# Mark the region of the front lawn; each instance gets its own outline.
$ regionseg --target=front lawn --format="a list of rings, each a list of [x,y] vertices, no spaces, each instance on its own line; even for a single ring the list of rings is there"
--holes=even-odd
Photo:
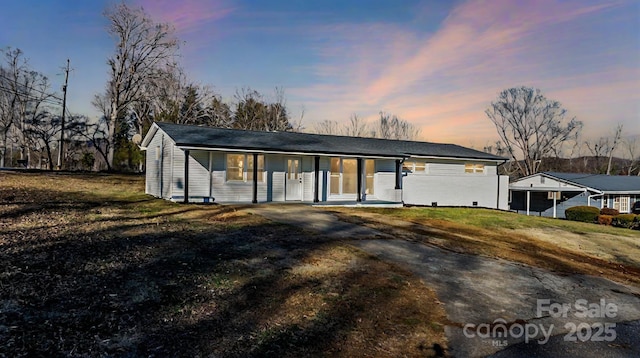
[[[147,357],[188,356],[244,357],[249,356],[434,356],[447,347],[444,332],[445,314],[433,291],[407,272],[368,255],[343,242],[332,240],[289,226],[276,224],[242,210],[240,206],[180,205],[144,195],[144,179],[139,176],[0,172],[0,356],[22,357],[31,356],[143,356]]]
[[[619,282],[640,286],[640,231],[557,219],[529,216],[508,212],[475,208],[425,208],[413,207],[395,209],[385,208],[349,209],[333,209],[343,219],[369,226],[398,237],[426,242],[451,250],[511,260],[567,274],[580,273],[606,277]]]

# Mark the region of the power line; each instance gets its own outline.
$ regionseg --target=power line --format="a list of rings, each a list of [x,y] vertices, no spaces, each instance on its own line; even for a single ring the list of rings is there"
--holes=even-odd
[[[62,98],[60,98],[52,94],[42,90],[35,88],[29,88],[30,91],[34,91],[51,97],[59,100],[62,101]],[[6,76],[0,73],[0,77],[13,82],[16,81],[16,80]],[[15,89],[9,89],[15,92],[14,93],[18,94]]]
[[[11,88],[3,87],[5,86],[0,86],[0,90],[2,90],[8,93],[12,94],[26,97],[32,100],[39,100],[46,103],[59,105],[60,103],[50,98],[40,98],[34,95],[26,93],[21,93]],[[50,96],[56,99],[60,100],[60,99],[54,96]]]

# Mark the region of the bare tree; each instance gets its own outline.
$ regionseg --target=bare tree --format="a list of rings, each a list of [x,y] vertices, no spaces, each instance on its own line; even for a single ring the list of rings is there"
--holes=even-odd
[[[520,87],[503,90],[498,97],[485,112],[496,127],[498,133],[509,155],[518,165],[521,175],[526,176],[536,173],[542,160],[552,152],[554,148],[559,146],[566,140],[582,129],[582,123],[574,118],[565,121],[567,114],[567,110],[563,108],[559,102],[548,99],[542,95],[541,90],[528,87]],[[523,155],[523,161],[518,160],[519,155]]]
[[[413,125],[393,115],[388,114],[384,112],[380,112],[380,117],[378,121],[371,125],[356,113],[352,114],[348,122],[341,125],[336,121],[327,120],[317,123],[314,128],[314,133],[324,134],[343,135],[355,137],[369,137],[390,139],[403,140],[413,140],[418,136],[420,131]]]
[[[81,116],[75,121],[78,123],[70,132],[72,137],[79,138],[88,143],[101,156],[109,171],[111,167],[108,161],[108,153],[113,142],[108,140],[109,129],[108,124],[108,117],[103,116],[95,123],[90,123],[86,117]]]
[[[624,147],[626,151],[626,155],[628,155],[629,162],[629,166],[627,171],[627,175],[633,175],[633,172],[637,170],[637,175],[640,176],[640,143],[638,142],[638,138],[637,136],[632,139],[632,138],[625,139],[623,142]]]
[[[607,169],[606,168],[604,162],[605,158],[609,156],[611,146],[610,142],[610,138],[606,137],[599,137],[601,138],[590,140],[586,140],[585,143],[593,162],[591,166],[588,170],[593,172],[600,173],[605,173]],[[589,162],[589,157],[585,159]]]
[[[12,90],[10,73],[8,69],[0,65],[0,138],[1,142],[0,151],[0,167],[5,167],[5,158],[9,141],[10,141],[9,134],[15,123],[17,116],[17,94]]]
[[[369,135],[367,135],[368,123],[357,114],[353,113],[350,117],[349,122],[346,123],[343,129],[343,134],[347,136],[358,137],[365,137]]]
[[[300,132],[304,131],[305,127],[304,128],[303,122],[305,114],[306,109],[305,108],[302,104],[300,113],[299,118],[293,125],[293,131],[296,132]]]
[[[13,133],[12,141],[18,143],[21,149],[19,158],[29,164],[31,150],[37,139],[33,138],[33,133],[30,129],[38,119],[46,110],[45,105],[58,103],[53,102],[55,96],[50,93],[50,85],[47,77],[40,73],[31,69],[21,50],[8,48],[4,51],[4,65],[0,65],[0,112],[2,116],[0,123],[0,129],[2,137],[2,157],[0,161],[3,166],[7,145],[10,140],[9,134]]]
[[[402,140],[412,140],[416,139],[420,132],[415,126],[408,122],[388,113],[381,111],[379,119],[375,124],[373,131],[373,136],[379,138]]]
[[[133,104],[144,99],[145,89],[153,80],[161,75],[162,69],[172,64],[178,46],[178,42],[173,35],[173,29],[167,24],[154,22],[141,8],[132,8],[123,2],[105,10],[105,16],[109,22],[108,33],[116,42],[115,52],[108,60],[110,78],[108,82],[105,97],[109,101],[108,133],[107,140],[114,142],[119,120],[124,117]],[[107,161],[109,169],[113,163],[114,149],[113,143],[109,146]]]
[[[611,146],[609,149],[609,155],[607,168],[606,175],[610,175],[612,163],[613,156],[621,138],[622,131],[623,127],[622,124],[618,124],[615,131]]]
[[[323,120],[325,121],[315,123],[314,128],[314,132],[318,134],[334,135],[338,135],[342,134],[342,130],[340,125],[337,121],[327,120]]]

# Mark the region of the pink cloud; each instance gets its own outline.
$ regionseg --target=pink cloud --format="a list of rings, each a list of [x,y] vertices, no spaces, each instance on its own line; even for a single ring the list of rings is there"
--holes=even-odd
[[[460,143],[472,140],[476,143],[492,142],[496,136],[494,127],[483,112],[501,90],[512,86],[529,85],[542,88],[549,97],[560,100],[585,122],[596,122],[605,111],[594,109],[598,106],[609,109],[609,115],[623,118],[639,132],[638,94],[640,90],[640,72],[637,67],[626,69],[613,62],[608,66],[613,68],[595,71],[591,68],[579,74],[559,71],[555,62],[560,54],[549,53],[549,49],[562,40],[575,47],[575,39],[563,40],[564,33],[553,32],[569,23],[588,21],[601,12],[625,3],[619,1],[603,2],[593,5],[580,1],[469,1],[455,7],[434,34],[424,34],[405,26],[393,24],[352,24],[321,29],[328,38],[338,38],[317,50],[323,61],[313,69],[323,83],[292,89],[311,111],[318,109],[318,119],[346,120],[351,112],[364,113],[372,117],[381,109],[394,113],[423,128],[423,137],[429,140],[450,139]],[[611,108],[615,103],[622,103],[621,108]],[[591,132],[587,123],[585,133]]]
[[[215,21],[220,20],[228,16],[234,9],[223,1],[191,0],[183,0],[179,1],[167,0],[139,0],[136,2],[140,5],[153,17],[172,24],[179,34],[187,34],[205,29],[211,25]]]

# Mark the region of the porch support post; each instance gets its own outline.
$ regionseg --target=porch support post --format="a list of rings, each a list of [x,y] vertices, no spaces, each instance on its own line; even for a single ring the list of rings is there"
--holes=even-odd
[[[402,179],[402,165],[401,160],[397,159],[395,162],[395,189],[401,189]]]
[[[530,214],[530,191],[526,191],[526,215],[529,216]]]
[[[320,177],[319,173],[320,169],[320,158],[319,156],[315,156],[314,161],[314,197],[313,202],[318,204],[319,200],[319,185]]]
[[[257,175],[258,177],[258,153],[253,153],[253,196],[252,203],[255,203],[254,204],[258,202],[257,198],[258,180]]]
[[[556,192],[554,192],[553,197],[553,218],[557,218],[557,205]]]
[[[184,197],[183,202],[188,204],[189,200],[189,162],[190,150],[186,149],[184,151],[185,155],[184,166]]]
[[[363,159],[361,158],[357,158],[357,202],[361,202],[362,200],[362,187]]]

